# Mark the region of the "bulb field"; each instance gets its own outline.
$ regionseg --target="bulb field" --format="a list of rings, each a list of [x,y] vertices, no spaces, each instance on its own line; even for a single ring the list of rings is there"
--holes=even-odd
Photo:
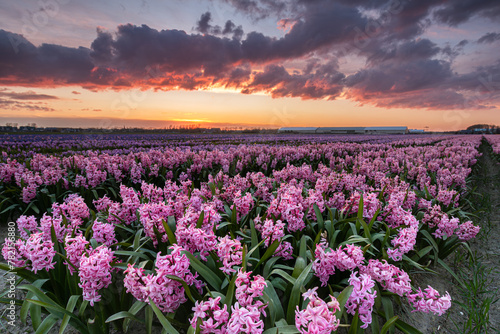
[[[9,328],[9,307],[15,310],[16,325],[30,320],[35,333],[75,331],[81,333],[141,333],[300,333],[421,333],[400,318],[401,304],[413,311],[445,316],[452,304],[454,295],[412,282],[412,274],[446,266],[446,258],[476,236],[480,229],[474,221],[469,198],[482,140],[489,140],[496,158],[500,152],[500,139],[477,136],[369,136],[175,135],[39,136],[5,136],[0,138],[0,222],[9,232],[2,244],[4,280],[14,276],[13,289],[1,292],[0,301],[8,306],[2,317],[2,327]]]

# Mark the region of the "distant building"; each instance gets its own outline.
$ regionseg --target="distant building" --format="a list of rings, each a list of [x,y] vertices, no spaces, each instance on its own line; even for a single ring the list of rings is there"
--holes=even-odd
[[[29,126],[20,126],[19,129],[21,131],[36,131],[36,127],[31,126],[27,125]]]
[[[278,133],[300,133],[315,134],[317,129],[319,128],[315,127],[283,127],[278,130]]]
[[[408,133],[408,127],[283,127],[278,130],[278,133],[286,133],[309,134],[404,134]]]
[[[365,130],[365,134],[404,134],[408,133],[408,128],[406,127],[366,127]]]
[[[317,128],[316,133],[321,134],[364,134],[365,132],[365,128],[361,127],[321,127]]]

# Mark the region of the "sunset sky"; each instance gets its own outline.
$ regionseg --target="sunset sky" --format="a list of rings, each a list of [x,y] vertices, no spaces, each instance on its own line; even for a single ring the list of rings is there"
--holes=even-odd
[[[261,127],[306,126],[404,126],[434,130],[457,130],[476,123],[500,124],[500,1],[495,0],[205,0],[81,1],[77,0],[0,1],[0,125],[10,122],[43,126],[102,127],[147,127],[162,128],[169,125],[198,124],[203,127],[226,126]]]

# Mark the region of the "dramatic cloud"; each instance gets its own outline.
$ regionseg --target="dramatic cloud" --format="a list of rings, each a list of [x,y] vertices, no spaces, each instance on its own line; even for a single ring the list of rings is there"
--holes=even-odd
[[[468,21],[475,15],[489,18],[493,20],[498,20],[500,17],[500,2],[496,0],[452,0],[446,2],[444,6],[436,10],[434,14],[435,18],[444,23],[455,25]]]
[[[0,83],[5,84],[15,84],[29,86],[34,86],[42,84],[50,85],[77,84],[91,80],[91,72],[94,66],[89,56],[90,50],[85,48],[71,48],[58,45],[46,44],[36,47],[20,35],[11,33],[4,30],[0,30]]]
[[[8,98],[12,100],[50,100],[59,99],[58,97],[51,95],[42,94],[38,94],[32,91],[23,92],[19,93],[15,92],[10,92],[5,89],[1,89],[3,90],[0,90],[0,97],[3,97]]]
[[[211,17],[211,13],[209,12],[203,13],[200,19],[197,23],[195,30],[202,33],[207,33],[211,30],[212,26],[210,24]]]
[[[114,33],[98,26],[97,36],[88,48],[73,48],[51,44],[36,46],[20,35],[0,29],[0,84],[33,87],[78,86],[94,91],[110,89],[119,90],[136,88],[159,90],[200,90],[218,87],[237,90],[245,94],[266,93],[275,98],[296,97],[303,99],[333,99],[345,97],[359,102],[388,108],[395,107],[447,109],[473,109],[490,108],[499,101],[500,63],[470,69],[468,73],[457,74],[453,69],[455,60],[469,48],[467,40],[451,43],[433,41],[431,37],[423,38],[423,33],[437,21],[441,24],[454,26],[477,17],[498,18],[499,1],[437,0],[298,0],[294,1],[264,0],[221,0],[255,19],[273,16],[283,31],[281,37],[274,37],[258,31],[244,33],[242,27],[230,20],[214,22],[210,12],[202,13],[191,33],[175,29],[159,30],[143,25],[121,24]],[[357,68],[346,71],[339,67],[339,59],[349,60],[354,55],[363,61]],[[499,33],[488,33],[478,39],[474,47],[499,40]],[[48,95],[32,94],[31,99],[51,99]],[[12,97],[0,92],[3,103],[7,104]]]
[[[500,33],[499,33],[492,32],[488,33],[479,38],[477,42],[480,43],[493,43],[500,40]]]

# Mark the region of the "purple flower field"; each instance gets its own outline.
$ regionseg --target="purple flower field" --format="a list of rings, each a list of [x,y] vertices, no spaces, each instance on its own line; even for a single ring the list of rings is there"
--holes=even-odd
[[[357,334],[370,327],[372,333],[394,332],[421,333],[398,317],[396,305],[404,304],[414,311],[443,316],[451,306],[454,296],[429,286],[417,286],[411,274],[432,269],[478,234],[480,228],[474,224],[469,200],[482,136],[401,136],[181,135],[37,136],[5,136],[0,138],[0,221],[16,230],[3,242],[1,269],[17,275],[17,289],[26,291],[25,299],[12,299],[4,292],[0,301],[13,304],[21,310],[19,322],[31,318],[33,329],[45,334],[52,328],[73,328],[82,333],[127,332],[136,321],[149,333],[156,327],[167,333],[330,333],[343,329]],[[500,139],[489,137],[494,153],[500,153]]]

